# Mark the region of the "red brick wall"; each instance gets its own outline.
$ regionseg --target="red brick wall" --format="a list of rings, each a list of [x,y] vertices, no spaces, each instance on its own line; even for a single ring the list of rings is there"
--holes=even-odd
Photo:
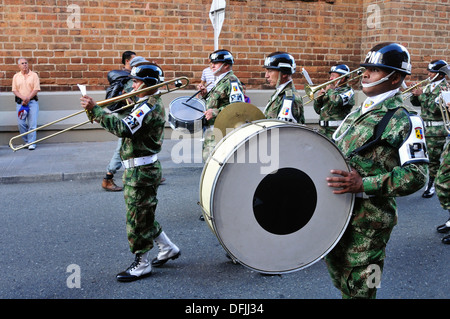
[[[104,89],[107,84],[106,75],[109,70],[120,68],[122,51],[131,50],[160,64],[165,71],[167,80],[181,75],[189,77],[192,85],[198,83],[202,70],[207,64],[207,56],[214,48],[213,30],[208,14],[212,0],[158,0],[112,1],[2,0],[0,12],[0,66],[0,91],[10,91],[12,77],[17,70],[16,58],[23,56],[29,58],[31,68],[40,74],[42,90],[49,91],[78,90],[76,83],[87,84],[89,90]],[[413,64],[413,72],[421,73],[432,58],[444,58],[449,51],[450,7],[449,0],[419,1],[386,0],[382,1],[354,0],[227,0],[226,5],[226,15],[218,46],[231,50],[236,60],[235,71],[250,89],[265,89],[262,65],[264,56],[276,50],[288,51],[295,57],[299,72],[303,66],[317,84],[325,81],[330,66],[336,63],[346,63],[352,68],[357,68],[368,50],[378,41],[397,41],[410,48]],[[297,74],[296,84],[300,89],[306,81]],[[80,10],[79,14],[67,8],[72,4],[77,5]],[[379,24],[374,23],[374,11],[380,14]]]

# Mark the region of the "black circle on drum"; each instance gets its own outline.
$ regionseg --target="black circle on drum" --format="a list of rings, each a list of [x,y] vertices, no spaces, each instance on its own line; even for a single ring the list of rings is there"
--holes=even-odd
[[[287,235],[296,232],[305,226],[309,221],[313,215],[316,208],[317,200],[317,192],[313,181],[307,174],[300,170],[295,168],[283,168],[265,176],[261,181],[256,189],[253,199],[253,210],[255,218],[261,227],[272,234],[281,235]]]

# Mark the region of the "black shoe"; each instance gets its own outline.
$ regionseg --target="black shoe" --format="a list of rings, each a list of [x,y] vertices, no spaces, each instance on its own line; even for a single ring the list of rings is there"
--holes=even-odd
[[[445,244],[450,244],[450,235],[449,235],[447,236],[446,236],[442,238],[442,242]]]
[[[445,224],[441,225],[440,224],[437,228],[437,231],[440,233],[446,233],[450,231],[450,218]]]

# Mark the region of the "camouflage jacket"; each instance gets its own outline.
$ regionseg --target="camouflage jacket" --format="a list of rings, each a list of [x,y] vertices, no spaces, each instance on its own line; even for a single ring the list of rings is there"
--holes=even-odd
[[[153,155],[159,153],[161,149],[164,137],[165,114],[165,110],[160,96],[154,95],[136,105],[128,115],[122,118],[114,114],[110,114],[106,112],[100,107],[96,105],[91,112],[98,123],[108,131],[117,136],[122,138],[122,143],[120,153],[122,160]],[[147,165],[126,169],[123,176],[124,183],[131,186],[140,186],[154,183],[152,174],[148,173],[151,169],[152,165]]]
[[[362,115],[361,106],[348,115],[334,135],[336,144],[348,159],[350,166],[356,169],[363,179],[363,186],[365,194],[373,197],[358,203],[354,209],[352,223],[353,227],[373,229],[390,228],[396,224],[397,218],[395,197],[412,194],[424,186],[427,178],[427,164],[417,163],[411,163],[400,167],[399,148],[410,134],[411,126],[409,116],[406,111],[400,93],[372,107],[374,108]],[[368,148],[361,153],[351,156],[352,152],[367,142],[374,134],[374,129],[389,109],[398,108],[390,120],[383,133],[380,142]],[[357,201],[362,200],[357,197]]]
[[[291,107],[293,116],[299,124],[304,124],[305,122],[303,105],[302,98],[301,94],[296,90],[294,85],[292,81],[286,85],[278,95],[276,90],[272,95],[269,101],[264,110],[264,115],[269,119],[276,119],[278,116],[283,105],[283,101],[286,95],[286,91],[291,91],[294,99]]]
[[[243,89],[242,85],[238,78],[234,75],[233,71],[230,71],[212,88],[204,98],[206,101],[206,109],[213,109],[213,118],[208,121],[207,125],[213,125],[218,114],[228,105],[235,102],[244,102]],[[233,95],[240,92],[233,92],[232,87],[232,82],[237,82],[239,89],[242,94],[242,100],[236,100],[233,102],[229,101]]]
[[[425,123],[425,125],[427,121],[443,121],[442,114],[440,110],[439,104],[436,102],[442,90],[447,90],[448,82],[444,79],[439,85],[434,88],[432,92],[430,92],[430,86],[427,86],[422,94],[418,96],[413,95],[410,99],[412,105],[416,106],[420,106],[421,110],[421,116]],[[446,136],[447,134],[443,125],[437,126],[426,126],[426,136]]]
[[[320,115],[320,121],[332,121],[343,120],[345,117],[352,109],[355,104],[354,96],[354,92],[352,88],[346,85],[335,89],[328,89],[324,95],[314,100],[314,109],[316,113]]]

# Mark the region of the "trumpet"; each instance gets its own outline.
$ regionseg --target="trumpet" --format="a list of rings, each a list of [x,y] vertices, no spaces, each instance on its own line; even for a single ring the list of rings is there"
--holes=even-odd
[[[428,78],[424,80],[417,83],[411,87],[402,92],[402,99],[405,100],[406,100],[412,96],[412,90],[417,89],[415,88],[421,87],[425,85],[427,85],[435,80],[439,74],[438,72],[432,79]]]
[[[364,67],[359,67],[359,68],[352,71],[344,75],[342,75],[334,79],[319,85],[315,86],[311,86],[307,84],[306,84],[304,88],[305,92],[306,95],[303,97],[309,97],[310,100],[303,104],[306,104],[318,98],[317,96],[315,99],[314,95],[315,93],[323,88],[324,88],[331,84],[351,75],[353,75],[350,79],[343,83],[338,86],[342,86],[361,77],[365,69]],[[353,76],[354,72],[358,75],[354,76]]]
[[[163,95],[186,87],[189,83],[189,79],[186,77],[181,77],[168,81],[164,82],[148,87],[134,91],[115,97],[96,102],[97,105],[103,108],[107,106],[133,97],[142,93],[146,93],[162,87],[165,87],[167,91],[160,92],[158,95]],[[79,123],[47,136],[26,144],[15,147],[13,141],[24,136],[50,126],[70,118],[86,112],[84,109],[56,120],[43,125],[34,129],[13,137],[9,140],[9,145],[12,150],[16,151],[21,149],[48,139],[86,124],[91,123],[91,120],[89,120]],[[134,106],[137,103],[128,103],[128,104],[113,112],[116,112],[124,110]],[[175,87],[171,89],[170,85],[174,85]]]
[[[450,91],[441,92],[441,93],[439,97],[439,104],[443,119],[444,125],[445,130],[450,134],[450,118],[449,111],[448,109],[446,100],[449,101],[450,99]],[[444,93],[445,94],[447,98],[444,97]]]

